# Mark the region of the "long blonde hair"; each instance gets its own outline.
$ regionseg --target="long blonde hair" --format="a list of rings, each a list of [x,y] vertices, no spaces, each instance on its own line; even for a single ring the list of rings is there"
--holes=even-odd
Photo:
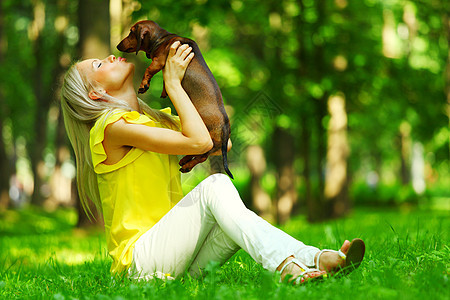
[[[76,175],[77,185],[80,201],[84,210],[89,218],[94,217],[94,215],[90,208],[89,201],[93,203],[98,213],[102,214],[101,201],[99,193],[97,179],[93,166],[91,153],[89,145],[90,129],[103,114],[110,114],[117,109],[131,111],[132,109],[126,102],[113,97],[105,93],[102,94],[102,101],[94,100],[89,97],[89,92],[96,89],[87,79],[82,77],[75,64],[70,68],[65,75],[61,90],[61,107],[63,114],[66,131],[75,153],[77,173]],[[140,99],[138,99],[140,108],[152,118],[172,128],[179,128],[171,115],[153,109]]]

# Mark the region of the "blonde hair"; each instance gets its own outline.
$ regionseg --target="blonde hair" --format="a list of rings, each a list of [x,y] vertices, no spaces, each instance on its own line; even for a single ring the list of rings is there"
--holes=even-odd
[[[133,111],[128,103],[102,92],[101,100],[107,100],[105,101],[94,100],[89,97],[89,92],[96,89],[87,79],[82,77],[76,63],[66,72],[61,89],[61,105],[66,131],[75,153],[77,173],[76,172],[77,185],[80,201],[84,210],[89,218],[94,217],[94,215],[90,208],[89,201],[93,203],[98,213],[102,214],[101,203],[96,174],[94,171],[89,143],[90,135],[90,129],[101,116],[105,114],[109,114],[118,109],[128,111]],[[157,121],[160,122],[173,129],[178,128],[178,126],[171,115],[162,112],[151,108],[144,102],[138,98],[140,108],[152,118]]]

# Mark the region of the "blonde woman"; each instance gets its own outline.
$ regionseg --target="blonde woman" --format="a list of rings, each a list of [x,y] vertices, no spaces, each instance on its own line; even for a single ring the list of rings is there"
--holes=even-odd
[[[66,129],[76,156],[78,192],[84,209],[91,214],[88,201],[92,201],[104,219],[108,250],[113,260],[111,269],[113,273],[126,272],[132,278],[140,279],[165,278],[175,278],[186,272],[198,276],[209,261],[225,262],[241,247],[267,270],[281,272],[281,279],[289,275],[296,284],[335,272],[344,267],[359,265],[364,255],[364,245],[361,240],[345,241],[339,251],[318,249],[304,244],[266,222],[245,207],[237,191],[228,177],[222,174],[215,174],[205,179],[183,198],[176,155],[202,154],[212,148],[212,142],[207,129],[181,84],[186,69],[194,54],[188,46],[175,42],[171,47],[163,73],[166,90],[177,112],[179,117],[172,116],[169,110],[155,111],[138,99],[133,85],[134,65],[119,57],[110,56],[104,59],[89,59],[77,63],[67,72],[61,91],[61,103]]]

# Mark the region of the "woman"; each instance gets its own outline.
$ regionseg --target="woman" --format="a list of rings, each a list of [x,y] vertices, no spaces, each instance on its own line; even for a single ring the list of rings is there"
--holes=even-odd
[[[155,111],[137,98],[133,85],[134,65],[121,58],[110,56],[102,60],[96,59],[85,60],[76,64],[67,72],[61,92],[61,103],[67,132],[76,155],[78,188],[81,201],[85,210],[90,214],[89,201],[93,202],[103,215],[109,253],[113,259],[112,272],[128,272],[130,277],[139,279],[172,278],[182,275],[186,271],[197,276],[210,260],[225,262],[241,247],[266,269],[281,272],[282,279],[288,275],[298,283],[334,272],[351,264],[359,265],[364,253],[362,240],[345,241],[340,251],[322,250],[306,245],[267,223],[245,207],[237,191],[227,176],[220,174],[213,175],[204,180],[183,198],[176,155],[200,154],[212,149],[212,142],[206,127],[181,84],[184,73],[194,54],[188,46],[175,42],[171,47],[163,73],[166,90],[180,118],[170,115],[170,110]]]

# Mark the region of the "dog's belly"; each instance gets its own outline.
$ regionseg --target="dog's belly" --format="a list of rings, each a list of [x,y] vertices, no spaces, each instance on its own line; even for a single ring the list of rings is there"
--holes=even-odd
[[[211,80],[205,81],[205,78],[194,73],[195,74],[186,74],[182,82],[183,87],[202,118],[206,125],[213,125],[219,127],[223,126],[228,118],[225,112],[221,93],[216,82]]]

